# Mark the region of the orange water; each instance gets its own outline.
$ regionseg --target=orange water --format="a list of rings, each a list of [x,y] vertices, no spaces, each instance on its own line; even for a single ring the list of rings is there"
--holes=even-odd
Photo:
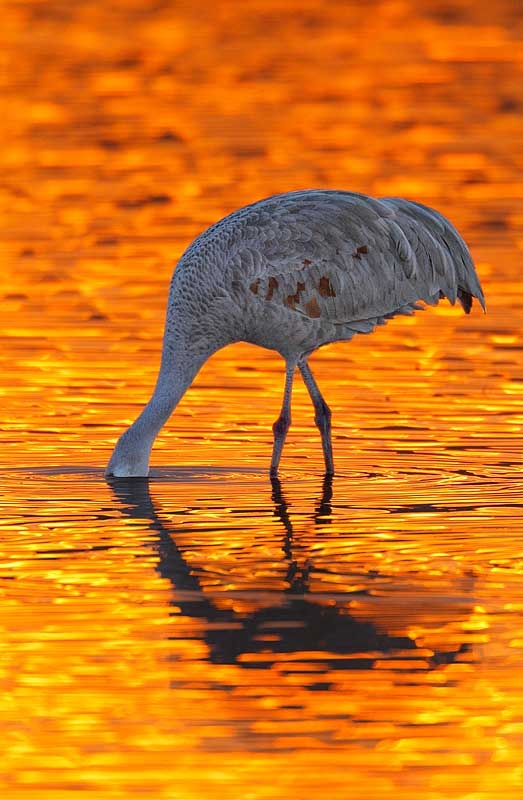
[[[1,92],[5,110],[1,136],[1,363],[0,716],[2,747],[0,787],[8,798],[123,798],[277,800],[407,798],[520,798],[523,784],[523,522],[521,440],[523,409],[521,258],[523,247],[523,22],[518,3],[387,0],[383,2],[193,2],[12,0],[2,10]],[[293,404],[294,424],[282,460],[281,485],[269,483],[271,428],[281,402],[283,366],[277,356],[242,344],[221,351],[205,367],[154,447],[152,480],[109,486],[101,476],[113,444],[150,396],[158,364],[166,293],[173,263],[194,236],[229,210],[272,193],[313,186],[402,195],[433,205],[450,217],[470,243],[487,296],[488,316],[442,306],[316,354],[311,364],[333,412],[337,477],[324,484],[321,451],[306,392],[297,384]]]

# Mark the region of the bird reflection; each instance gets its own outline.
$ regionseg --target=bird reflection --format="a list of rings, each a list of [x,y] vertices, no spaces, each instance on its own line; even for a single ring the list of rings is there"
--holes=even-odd
[[[329,669],[371,669],[376,660],[396,651],[417,651],[418,644],[410,637],[380,632],[373,622],[354,618],[346,602],[330,602],[314,597],[310,590],[310,578],[315,568],[308,560],[300,564],[295,555],[293,523],[281,483],[275,476],[272,480],[272,500],[274,504],[274,514],[281,522],[283,529],[282,553],[287,565],[286,576],[287,587],[270,606],[250,611],[220,607],[205,590],[176,542],[177,526],[160,518],[150,491],[149,479],[112,479],[109,483],[115,496],[124,505],[124,511],[130,518],[146,520],[158,536],[154,546],[158,556],[157,570],[162,577],[170,581],[176,592],[176,614],[206,621],[204,638],[209,650],[209,660],[214,663],[235,664],[248,668],[260,668],[272,664],[276,654],[307,652],[320,652],[327,674]],[[319,527],[329,522],[333,489],[332,476],[326,476],[313,516],[314,524]],[[429,668],[454,661],[458,655],[470,649],[465,643],[450,651],[435,652],[431,657],[423,656]],[[239,659],[246,654],[258,654],[255,663]],[[328,683],[328,678],[324,673],[318,685]],[[309,688],[319,688],[313,683]]]

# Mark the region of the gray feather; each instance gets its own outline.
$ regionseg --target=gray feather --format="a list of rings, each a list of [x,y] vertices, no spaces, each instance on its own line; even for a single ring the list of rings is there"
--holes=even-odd
[[[196,262],[208,276],[205,288],[207,313],[212,318],[215,307],[223,315],[223,305],[213,300],[234,285],[234,302],[229,310],[231,342],[240,337],[285,352],[305,350],[310,351],[321,345],[358,332],[367,332],[398,314],[412,313],[419,308],[417,300],[435,305],[443,294],[453,304],[458,298],[467,311],[474,295],[484,307],[483,294],[466,245],[450,222],[435,210],[400,198],[375,199],[361,194],[339,191],[310,190],[271,197],[235,212],[203,233],[185,253],[175,273],[182,284],[189,262]],[[226,327],[228,322],[220,317],[212,322]]]
[[[334,473],[329,412],[305,360],[312,351],[330,342],[350,339],[357,333],[367,333],[398,314],[411,314],[420,308],[419,300],[435,305],[445,295],[453,303],[457,298],[468,314],[475,296],[484,308],[483,294],[468,249],[455,228],[439,212],[401,198],[374,199],[361,194],[337,191],[310,190],[279,195],[240,209],[209,228],[194,241],[181,257],[171,282],[160,371],[153,396],[134,424],[119,438],[105,474],[118,477],[147,476],[153,440],[207,358],[224,345],[243,340],[280,352],[286,360],[286,386],[282,410],[275,426],[271,474],[276,474],[289,421],[292,379],[298,366],[311,397],[321,436],[327,474]]]

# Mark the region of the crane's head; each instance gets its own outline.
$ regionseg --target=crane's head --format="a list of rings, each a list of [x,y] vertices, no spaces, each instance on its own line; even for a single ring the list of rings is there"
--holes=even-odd
[[[149,460],[152,443],[148,444],[143,439],[139,439],[131,426],[120,438],[117,443],[105,472],[105,477],[131,478],[129,477],[147,477],[149,473]]]

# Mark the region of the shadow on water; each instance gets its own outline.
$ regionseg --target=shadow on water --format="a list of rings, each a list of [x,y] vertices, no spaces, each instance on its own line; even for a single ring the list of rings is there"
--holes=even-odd
[[[162,520],[151,493],[149,479],[111,479],[109,484],[114,495],[123,506],[123,513],[130,518],[145,521],[157,535],[155,549],[158,556],[157,570],[162,577],[169,580],[176,593],[176,613],[203,621],[210,662],[260,668],[270,665],[279,654],[320,653],[326,672],[331,669],[371,669],[376,661],[399,652],[411,651],[413,657],[421,647],[409,636],[383,632],[383,619],[379,628],[372,622],[351,616],[348,599],[317,597],[310,590],[310,580],[315,567],[308,561],[301,566],[294,554],[295,533],[282,485],[278,479],[272,479],[273,513],[283,524],[282,557],[286,564],[285,577],[287,588],[281,592],[273,592],[276,602],[253,611],[221,608],[203,588],[176,541],[177,530],[174,524]],[[322,492],[315,506],[313,518],[315,526],[328,525],[333,491],[332,478],[325,477]],[[471,649],[469,645],[462,643],[449,650],[436,650],[428,658],[425,650],[422,657],[429,669],[452,662]],[[325,687],[325,681],[319,681],[308,688]],[[254,663],[241,657],[257,655]],[[362,589],[360,597],[369,593]]]

